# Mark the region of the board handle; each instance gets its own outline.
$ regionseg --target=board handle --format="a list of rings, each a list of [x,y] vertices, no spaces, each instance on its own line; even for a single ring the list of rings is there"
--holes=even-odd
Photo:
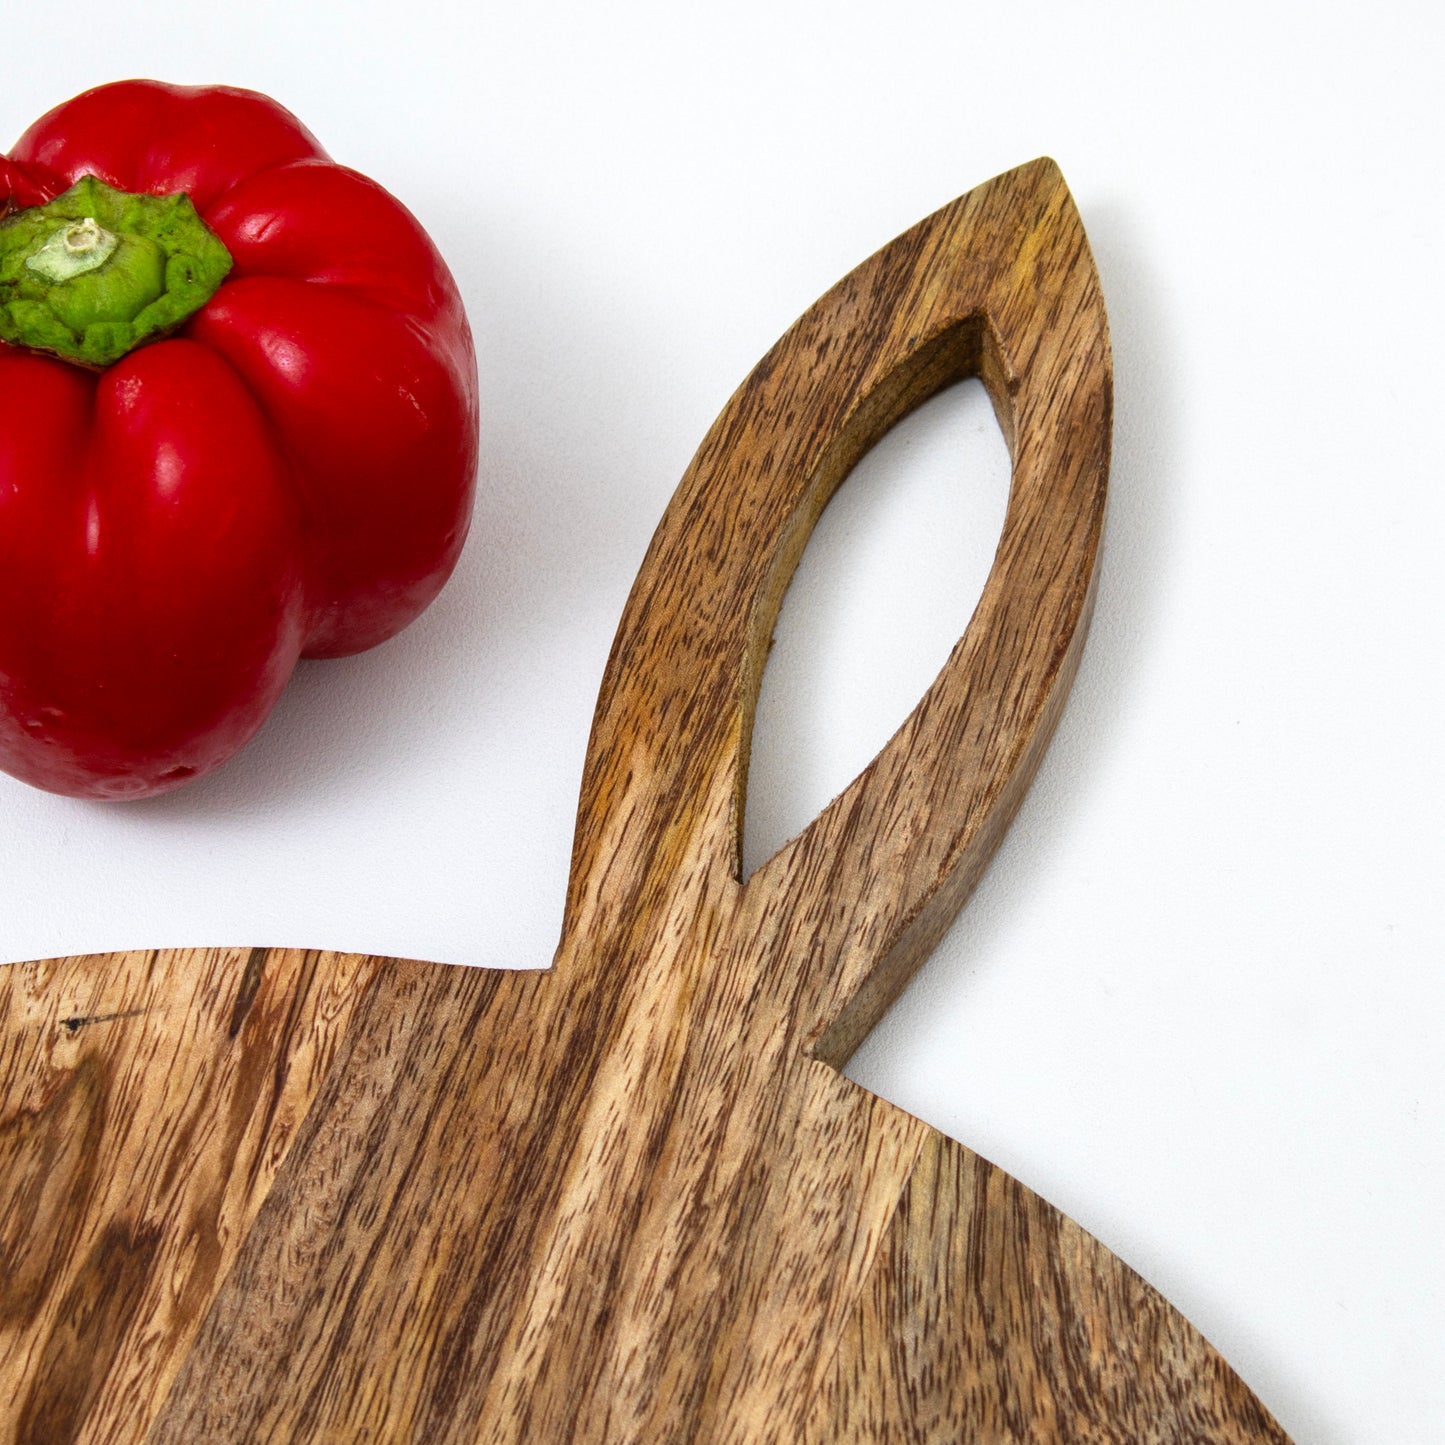
[[[679,891],[726,896],[740,926],[764,939],[779,910],[813,917],[811,957],[776,959],[810,1045],[830,1059],[850,1052],[956,914],[1001,838],[1039,761],[1082,650],[1104,508],[1111,430],[1111,362],[1103,302],[1083,227],[1057,165],[1042,158],[995,178],[924,220],[872,256],[816,302],[764,357],[714,422],[660,522],[630,594],[602,682],[584,773],[559,966],[573,939],[621,929]],[[751,729],[762,672],[782,597],[820,512],[859,458],[896,422],[949,383],[975,374],[984,380],[1012,455],[1010,500],[996,556],[970,625],[921,701],[869,766],[797,837],[741,883],[741,830]]]

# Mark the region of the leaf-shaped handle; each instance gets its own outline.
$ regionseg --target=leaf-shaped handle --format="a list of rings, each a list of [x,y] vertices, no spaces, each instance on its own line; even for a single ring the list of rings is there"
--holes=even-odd
[[[986,183],[899,236],[821,297],[766,355],[715,421],[665,513],[633,587],[604,676],[584,775],[563,942],[624,927],[680,888],[734,891],[746,931],[764,933],[779,910],[812,914],[810,957],[782,964],[808,976],[784,981],[806,1012],[801,1029],[828,1057],[843,1057],[890,1000],[960,907],[1011,820],[1045,746],[1081,650],[1104,506],[1111,426],[1111,367],[1103,303],[1083,228],[1057,166],[1040,159]],[[870,766],[802,833],[743,884],[737,882],[748,742],[761,674],[781,598],[819,513],[858,458],[902,416],[954,379],[982,376],[1014,456],[1010,503],[996,558],[969,629],[911,715]]]

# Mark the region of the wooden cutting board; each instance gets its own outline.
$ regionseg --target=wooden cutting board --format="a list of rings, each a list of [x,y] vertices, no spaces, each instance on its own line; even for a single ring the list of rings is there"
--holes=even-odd
[[[821,298],[762,360],[705,437],[647,552],[606,669],[587,757],[562,940],[551,970],[508,973],[351,955],[258,949],[154,952],[24,963],[0,970],[0,1439],[19,1442],[375,1441],[652,1442],[1285,1442],[1269,1414],[1205,1341],[1149,1286],[1088,1235],[999,1169],[841,1076],[839,1068],[947,927],[993,853],[1035,771],[1078,663],[1091,602],[1111,435],[1111,371],[1104,307],[1083,229],[1057,167],[1041,159],[980,187],[892,242]],[[996,558],[973,620],[935,682],[877,759],[800,835],[742,883],[739,836],[753,708],[779,602],[816,518],[857,458],[902,416],[950,381],[981,375],[1013,452],[1012,494]]]

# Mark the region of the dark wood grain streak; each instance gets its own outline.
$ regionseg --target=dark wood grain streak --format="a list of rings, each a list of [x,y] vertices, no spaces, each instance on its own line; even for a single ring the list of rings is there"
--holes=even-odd
[[[228,1038],[234,1039],[239,1033],[254,1002],[264,976],[267,954],[266,949],[254,948],[249,951],[244,971],[237,989],[227,1030]]]
[[[1148,1286],[1026,1190],[837,1071],[965,901],[1020,804],[1080,661],[1102,525],[1110,432],[1110,357],[1103,305],[1082,226],[1056,167],[1041,160],[977,189],[890,244],[820,299],[759,363],[706,436],[651,542],[607,665],[587,754],[561,943],[551,971],[501,974],[382,959],[356,960],[326,1010],[313,1003],[335,960],[267,951],[90,962],[101,978],[135,969],[153,982],[74,1002],[41,973],[23,977],[54,1018],[113,1021],[52,1034],[81,1052],[58,1068],[35,1054],[25,1021],[9,1026],[4,1117],[14,1164],[3,1220],[15,1439],[284,1442],[796,1442],[808,1440],[1283,1441],[1244,1385]],[[796,838],[741,882],[740,831],[754,703],[782,595],[819,514],[859,457],[908,410],[963,375],[983,377],[1014,456],[1010,503],[992,570],[969,627],[918,706],[866,770]],[[146,1142],[116,1145],[143,1114]]]

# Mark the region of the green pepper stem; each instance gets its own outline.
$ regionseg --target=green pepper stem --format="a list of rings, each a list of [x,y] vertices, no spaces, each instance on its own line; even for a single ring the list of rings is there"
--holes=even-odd
[[[157,196],[122,192],[86,175],[66,192],[43,205],[26,208],[0,219],[0,341],[46,352],[90,369],[104,369],[136,346],[173,332],[212,296],[233,265],[228,249],[200,218],[187,195]]]
[[[80,222],[61,228],[37,245],[25,260],[26,267],[52,283],[61,283],[99,268],[111,257],[119,244],[119,237],[99,226],[93,217],[86,217]]]

